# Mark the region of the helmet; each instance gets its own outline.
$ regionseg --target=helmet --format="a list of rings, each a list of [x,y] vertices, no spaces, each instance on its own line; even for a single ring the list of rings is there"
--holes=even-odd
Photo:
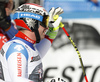
[[[36,40],[37,44],[40,40],[40,36],[38,31],[39,25],[43,26],[45,28],[49,27],[48,26],[49,16],[46,10],[41,6],[36,4],[31,3],[27,3],[25,4],[24,4],[20,6],[17,8],[13,17],[14,20],[17,26],[18,30],[22,29],[26,29],[32,31],[34,31],[36,36],[37,42]]]

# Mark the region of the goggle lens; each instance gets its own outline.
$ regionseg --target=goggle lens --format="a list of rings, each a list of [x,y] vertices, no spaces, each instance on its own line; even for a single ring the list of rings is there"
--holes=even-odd
[[[49,20],[49,16],[47,15],[46,14],[43,18],[42,23],[41,21],[40,25],[46,28],[48,28]]]

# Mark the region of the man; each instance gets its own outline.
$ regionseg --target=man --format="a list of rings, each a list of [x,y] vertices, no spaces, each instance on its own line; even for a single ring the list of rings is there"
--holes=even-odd
[[[11,23],[10,15],[12,11],[13,7],[13,0],[1,0],[0,3],[0,49],[1,49],[5,42],[6,42],[12,38],[17,32],[17,30],[15,28],[13,23]]]
[[[57,33],[59,29],[59,26],[62,19],[62,17],[57,17],[59,18],[55,20],[52,18],[56,15],[59,15],[64,11],[60,8],[52,8],[49,13],[49,16],[46,10],[41,6],[36,4],[31,3],[27,3],[22,5],[17,8],[15,13],[14,16],[14,20],[16,24],[18,30],[19,30],[18,32],[13,39],[4,44],[4,45],[1,50],[0,61],[1,65],[0,66],[0,73],[1,71],[0,79],[2,79],[0,82],[2,81],[5,82],[43,82],[43,69],[41,61],[42,57],[43,58],[50,47],[53,41],[56,37]],[[48,27],[48,21],[49,23],[49,30]],[[48,29],[48,31],[46,30]],[[47,33],[45,32],[47,31]],[[46,33],[46,36],[45,34]]]

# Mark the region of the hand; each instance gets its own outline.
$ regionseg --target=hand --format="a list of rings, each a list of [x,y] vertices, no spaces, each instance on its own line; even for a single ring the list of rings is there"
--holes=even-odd
[[[47,33],[45,34],[48,35],[50,39],[55,39],[57,35],[59,28],[60,23],[62,19],[63,18],[58,16],[63,13],[63,9],[59,7],[55,9],[54,7],[50,9],[52,10],[49,11],[49,29]],[[56,20],[55,18],[54,20],[54,16],[57,16]]]

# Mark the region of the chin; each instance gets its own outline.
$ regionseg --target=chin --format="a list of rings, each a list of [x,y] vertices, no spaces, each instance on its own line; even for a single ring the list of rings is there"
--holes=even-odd
[[[42,37],[41,40],[45,38],[46,37]]]

